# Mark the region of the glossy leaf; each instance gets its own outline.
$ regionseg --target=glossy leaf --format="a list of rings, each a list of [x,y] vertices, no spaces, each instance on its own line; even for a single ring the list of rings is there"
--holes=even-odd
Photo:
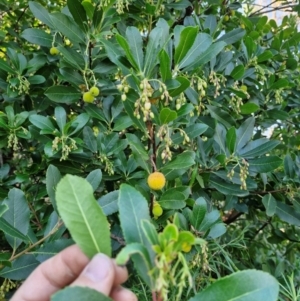
[[[245,271],[240,271],[218,280],[214,283],[203,290],[194,297],[188,300],[191,301],[198,301],[202,300],[209,301],[234,301],[276,301],[278,297],[279,289],[278,283],[274,277],[266,273],[261,271],[251,270],[243,270]]]
[[[230,75],[236,80],[238,80],[242,78],[245,72],[245,69],[243,65],[239,65],[235,67],[232,71]]]
[[[86,178],[87,181],[89,182],[93,189],[93,191],[96,191],[99,186],[102,179],[102,173],[100,169],[96,169],[92,171],[91,171]]]
[[[267,157],[263,157],[255,159],[249,159],[248,161],[249,165],[249,169],[253,172],[264,173],[273,171],[280,166],[281,166],[282,162],[282,159],[276,156],[265,156]]]
[[[31,43],[50,48],[52,44],[53,39],[51,35],[40,29],[34,28],[28,28],[24,30],[22,34],[22,37]]]
[[[179,43],[175,49],[174,61],[176,65],[180,63],[181,61],[186,55],[192,46],[196,38],[198,30],[199,30],[198,27],[186,27],[181,31]]]
[[[104,195],[97,200],[98,203],[101,207],[103,211],[106,216],[110,215],[118,211],[118,203],[119,191],[117,190],[108,193]]]
[[[25,254],[13,261],[11,267],[6,267],[0,271],[0,275],[1,277],[13,280],[22,280],[27,278],[31,273],[40,263],[36,260],[34,256],[30,254]]]
[[[76,176],[67,175],[58,183],[56,192],[57,208],[59,213],[70,232],[72,237],[86,255],[90,258],[96,254],[101,252],[110,256],[111,252],[110,239],[109,225],[105,216],[102,210],[94,198],[92,186],[85,180]]]
[[[269,216],[273,216],[275,214],[277,205],[275,198],[274,198],[271,193],[267,194],[263,197],[262,202],[266,210],[266,214]]]
[[[288,223],[289,224],[294,225],[299,227],[300,225],[300,213],[296,211],[295,210],[293,207],[288,205],[281,202],[277,202],[276,213],[277,216],[282,220]]]
[[[135,27],[129,26],[131,27],[127,27],[126,33],[126,37],[133,57],[135,62],[137,63],[138,69],[138,70],[142,71],[144,66],[144,64],[143,43],[141,35],[138,29]]]
[[[51,100],[58,103],[65,103],[70,104],[68,103],[73,103],[80,100],[81,96],[81,93],[76,89],[72,87],[62,86],[52,86],[45,91],[45,95]]]
[[[78,25],[69,17],[61,13],[57,12],[56,13],[52,13],[50,16],[53,26],[60,32],[68,38],[69,38],[71,42],[76,43],[80,43],[85,44],[86,42],[85,37],[82,31]]]
[[[9,191],[7,199],[3,201],[2,205],[3,204],[8,206],[10,209],[3,213],[1,219],[3,219],[14,228],[20,232],[24,235],[27,235],[29,228],[29,221],[30,213],[26,198],[23,192],[20,189],[14,188]],[[15,236],[13,237],[7,237],[8,241],[14,250],[20,245],[22,241]]]
[[[101,293],[100,292],[90,288],[88,287],[75,286],[71,287],[68,287],[55,293],[51,298],[51,301],[62,301],[66,300],[79,301],[112,301],[112,299]]]
[[[254,117],[250,117],[241,125],[237,131],[237,137],[236,148],[238,152],[245,146],[248,141],[250,141],[254,133],[254,129],[255,119]]]
[[[168,123],[173,121],[177,118],[177,114],[176,111],[172,110],[168,108],[163,108],[160,113],[160,120],[161,124],[168,124]]]

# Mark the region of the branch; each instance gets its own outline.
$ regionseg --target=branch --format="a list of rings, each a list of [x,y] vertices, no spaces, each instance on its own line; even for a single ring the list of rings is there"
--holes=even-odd
[[[26,249],[15,255],[10,258],[9,261],[12,261],[16,259],[24,254],[25,254],[32,249],[42,243],[48,238],[56,232],[63,224],[63,222],[62,221],[58,221],[55,227],[44,237],[35,243],[28,247]]]
[[[251,14],[250,17],[253,16],[261,15],[264,14],[269,13],[274,11],[283,10],[298,6],[300,4],[288,4],[290,5],[286,5],[275,7],[269,10],[263,11],[262,10],[268,7],[265,7]]]

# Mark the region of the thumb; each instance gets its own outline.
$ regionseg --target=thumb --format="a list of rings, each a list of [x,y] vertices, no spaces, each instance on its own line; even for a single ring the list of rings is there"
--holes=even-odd
[[[113,286],[116,275],[115,274],[115,270],[113,262],[110,258],[103,254],[96,254],[93,258],[85,268],[79,276],[70,286],[83,286],[91,288],[96,290],[108,296],[109,296]]]

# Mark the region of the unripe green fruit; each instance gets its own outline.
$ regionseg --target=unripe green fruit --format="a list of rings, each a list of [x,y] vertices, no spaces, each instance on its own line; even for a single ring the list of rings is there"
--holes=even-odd
[[[230,17],[227,15],[224,16],[224,21],[227,22],[229,21]]]
[[[85,92],[83,95],[83,101],[88,103],[92,103],[94,100],[94,95],[90,92]]]
[[[100,92],[100,90],[95,86],[94,86],[88,91],[94,96],[98,96]]]
[[[59,54],[59,50],[55,47],[51,47],[50,49],[50,53],[51,55],[55,55]]]
[[[157,203],[155,203],[153,207],[152,212],[154,216],[154,217],[158,217],[162,215],[163,214],[163,210],[161,206]]]
[[[240,88],[243,92],[247,92],[247,86],[246,85],[242,85]]]

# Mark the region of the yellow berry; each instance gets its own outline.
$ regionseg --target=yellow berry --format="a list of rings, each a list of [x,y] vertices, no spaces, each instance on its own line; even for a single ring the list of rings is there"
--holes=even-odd
[[[89,92],[94,96],[98,96],[100,92],[100,91],[96,86],[92,86],[94,87],[90,88]]]
[[[245,29],[245,25],[243,24],[242,24],[239,26],[243,29]]]
[[[162,207],[157,203],[155,203],[153,207],[152,212],[154,216],[154,217],[158,217],[162,215],[163,211]]]
[[[59,50],[55,47],[51,47],[50,49],[50,53],[51,55],[55,55],[59,54]]]
[[[184,242],[181,247],[181,250],[186,253],[190,252],[190,251],[192,247],[192,245],[186,242]]]
[[[160,172],[152,172],[148,177],[147,181],[150,188],[154,190],[160,190],[165,186],[166,180],[164,175]]]
[[[227,15],[224,16],[224,21],[227,22],[229,21],[230,17]]]
[[[90,92],[85,92],[83,95],[83,101],[88,103],[92,103],[94,100],[94,95]]]

